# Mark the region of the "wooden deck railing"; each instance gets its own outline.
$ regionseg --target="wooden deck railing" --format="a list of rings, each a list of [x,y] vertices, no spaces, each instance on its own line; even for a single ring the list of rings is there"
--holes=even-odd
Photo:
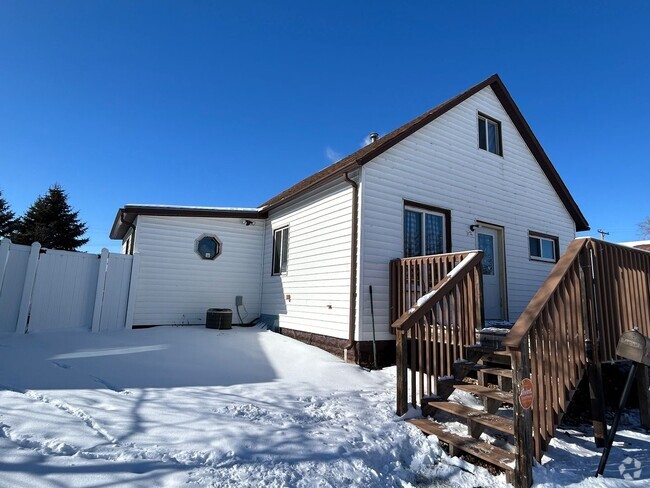
[[[531,453],[539,460],[563,415],[580,380],[587,370],[593,397],[602,399],[602,379],[600,375],[600,363],[615,360],[616,345],[622,333],[637,326],[643,335],[650,335],[650,253],[598,240],[587,238],[573,241],[520,317],[503,343],[512,353],[513,366],[513,392],[515,400],[515,438],[517,446],[517,471],[521,473],[530,472],[532,464]],[[531,409],[525,410],[517,400],[521,392],[521,381],[530,377],[533,387],[533,402]],[[603,407],[592,402],[592,413],[598,421],[594,423],[595,437],[603,436],[605,428]]]
[[[482,250],[394,260],[390,263],[391,281],[391,305],[392,327],[396,334],[397,350],[397,411],[400,416],[407,412],[409,400],[416,407],[422,399],[437,392],[437,378],[451,375],[454,361],[464,358],[464,346],[474,344],[477,330],[481,324],[481,277],[479,265],[483,255]]]

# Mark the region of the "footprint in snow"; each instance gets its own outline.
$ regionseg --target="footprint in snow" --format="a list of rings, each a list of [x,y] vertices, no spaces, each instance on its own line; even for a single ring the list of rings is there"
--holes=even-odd
[[[108,389],[109,389],[117,393],[126,394],[130,394],[131,392],[125,389],[123,389],[110,383],[106,381],[101,378],[94,376],[90,376],[98,383],[99,383]]]
[[[64,369],[70,369],[71,367],[70,365],[60,362],[55,361],[51,361],[52,363],[53,364],[58,367]]]

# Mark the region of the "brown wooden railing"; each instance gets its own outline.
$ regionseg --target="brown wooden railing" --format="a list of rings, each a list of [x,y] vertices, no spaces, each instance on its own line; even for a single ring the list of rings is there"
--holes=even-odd
[[[650,253],[598,240],[587,238],[573,241],[502,343],[511,351],[513,364],[513,392],[515,400],[515,439],[517,446],[517,470],[520,474],[530,470],[532,465],[531,452],[539,460],[563,415],[581,378],[587,372],[593,397],[602,399],[602,379],[600,375],[600,363],[617,359],[615,352],[617,343],[622,333],[637,326],[644,335],[650,335]],[[524,409],[517,400],[521,392],[521,381],[530,377],[533,387],[533,402],[531,409]],[[598,421],[594,423],[595,437],[603,436],[605,427],[602,407],[592,402],[592,413]]]
[[[399,415],[406,413],[409,402],[416,407],[424,398],[437,393],[437,378],[451,375],[454,362],[465,357],[464,346],[475,343],[476,333],[482,322],[480,262],[484,253],[480,251],[465,252],[394,260],[390,263],[391,283],[391,323],[396,334],[397,352],[397,411]]]

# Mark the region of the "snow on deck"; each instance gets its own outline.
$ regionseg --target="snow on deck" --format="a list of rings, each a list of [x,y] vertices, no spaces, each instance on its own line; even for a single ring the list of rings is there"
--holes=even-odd
[[[161,327],[152,329],[96,334],[71,332],[0,336],[0,486],[30,486],[49,487],[126,485],[140,487],[161,486],[276,487],[347,486],[380,487],[403,486],[505,486],[505,476],[493,477],[485,470],[444,454],[433,437],[428,438],[395,416],[395,368],[370,373],[319,350],[274,333],[257,329],[210,330],[198,327]],[[572,482],[594,487],[595,479],[580,480],[595,470],[599,460],[593,444],[578,444],[575,437],[553,441],[546,467],[535,468],[535,477],[549,486],[564,486]],[[599,487],[641,486],[648,481],[648,435],[624,425],[621,433],[630,444],[612,451],[611,479],[598,480]],[[617,468],[629,456],[632,470],[619,475]],[[638,474],[635,481],[624,481],[624,474]]]

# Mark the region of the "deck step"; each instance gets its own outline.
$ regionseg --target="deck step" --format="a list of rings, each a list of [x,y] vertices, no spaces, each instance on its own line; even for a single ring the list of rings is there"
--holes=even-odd
[[[460,390],[468,392],[478,396],[488,398],[512,405],[513,403],[513,396],[512,392],[505,392],[500,390],[478,385],[463,383],[454,384],[454,388]]]
[[[488,347],[483,345],[479,344],[470,345],[465,347],[466,350],[469,351],[481,353],[485,355],[506,356],[511,356],[511,354],[506,350],[501,349],[497,349],[493,347]]]
[[[486,366],[469,361],[464,359],[460,359],[455,361],[453,365],[458,368],[462,368],[471,371],[481,371],[487,368]]]
[[[473,438],[462,436],[443,430],[440,424],[430,419],[422,418],[418,419],[411,419],[407,421],[419,428],[424,433],[430,435],[435,435],[439,440],[496,466],[508,472],[514,471],[515,454],[503,449]]]
[[[502,432],[510,435],[514,435],[514,424],[512,420],[493,414],[488,413],[484,411],[464,406],[457,403],[446,401],[431,401],[427,403],[427,410],[432,409],[444,411],[488,428]]]
[[[481,373],[494,375],[508,378],[512,378],[512,369],[502,368],[487,368],[487,367],[480,370]]]

